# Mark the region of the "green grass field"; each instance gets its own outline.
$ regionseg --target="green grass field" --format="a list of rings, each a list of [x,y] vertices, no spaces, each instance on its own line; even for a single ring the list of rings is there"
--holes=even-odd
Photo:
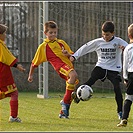
[[[37,98],[37,92],[19,92],[19,117],[22,119],[22,123],[8,123],[9,113],[9,102],[10,98],[3,99],[0,103],[0,112],[1,116],[0,123],[0,131],[30,131],[35,132],[39,131],[44,132],[52,132],[57,131],[62,132],[66,131],[73,132],[84,132],[82,131],[90,132],[94,131],[98,132],[105,131],[111,132],[120,131],[120,132],[133,131],[133,115],[132,110],[131,108],[130,116],[127,127],[119,127],[115,126],[119,123],[118,117],[116,111],[116,104],[114,98],[114,94],[109,94],[103,93],[105,94],[95,93],[93,94],[93,98],[88,101],[84,102],[81,101],[79,104],[72,103],[70,110],[70,119],[59,119],[58,116],[61,107],[59,103],[62,98],[63,94],[64,93],[49,93],[49,99],[43,99]]]

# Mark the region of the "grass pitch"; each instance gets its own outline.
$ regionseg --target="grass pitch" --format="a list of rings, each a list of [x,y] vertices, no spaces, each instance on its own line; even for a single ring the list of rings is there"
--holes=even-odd
[[[8,123],[9,113],[10,113],[9,102],[10,98],[7,98],[0,101],[0,131],[9,131],[22,132],[26,131],[37,132],[104,132],[128,132],[133,131],[133,117],[132,108],[131,110],[129,118],[127,127],[119,127],[115,126],[119,123],[118,117],[116,111],[116,103],[114,98],[114,94],[104,93],[94,93],[92,98],[88,101],[83,102],[82,100],[79,104],[72,102],[69,119],[62,119],[58,118],[59,110],[60,112],[61,107],[59,103],[63,96],[63,93],[49,93],[49,98],[47,99],[43,99],[37,98],[37,92],[19,92],[19,116],[22,120],[22,123]]]

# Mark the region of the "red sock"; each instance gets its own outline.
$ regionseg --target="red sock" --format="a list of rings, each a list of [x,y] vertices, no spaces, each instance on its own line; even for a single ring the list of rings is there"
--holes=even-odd
[[[63,98],[64,103],[69,104],[71,104],[71,92],[72,94],[73,90],[67,90],[66,88],[66,92],[64,96],[64,100]]]
[[[10,100],[10,116],[14,117],[15,119],[17,117],[18,113],[18,100],[14,101]]]
[[[66,90],[63,101],[65,102],[63,103],[70,104],[71,104],[72,101],[71,94],[74,90],[75,86],[74,84],[69,84],[67,81],[66,83]]]

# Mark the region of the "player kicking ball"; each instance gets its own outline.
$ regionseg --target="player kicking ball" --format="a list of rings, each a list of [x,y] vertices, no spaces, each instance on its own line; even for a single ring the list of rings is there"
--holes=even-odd
[[[108,21],[104,22],[101,29],[102,31],[102,37],[100,38],[95,39],[88,42],[79,48],[70,58],[71,61],[77,60],[79,58],[87,54],[95,51],[97,53],[98,59],[96,65],[92,71],[91,76],[86,83],[82,83],[91,87],[96,81],[100,79],[103,83],[104,82],[106,78],[112,82],[115,95],[115,99],[117,104],[117,111],[119,119],[123,118],[122,117],[122,112],[123,98],[121,90],[120,83],[122,81],[120,73],[122,69],[122,67],[121,56],[124,49],[128,44],[127,42],[120,38],[115,36],[114,33],[114,23],[111,21]],[[79,101],[76,95],[76,91],[74,94],[73,92],[73,98],[75,98],[74,102],[79,102]]]
[[[34,69],[40,65],[41,63],[46,62],[46,61],[51,63],[51,64],[55,70],[59,75],[62,78],[66,81],[66,90],[63,98],[60,102],[60,103],[62,107],[59,114],[59,118],[69,118],[69,111],[71,103],[73,99],[72,99],[71,95],[74,90],[77,83],[78,83],[77,74],[72,63],[69,59],[70,55],[73,54],[73,53],[70,48],[66,42],[60,39],[57,39],[57,32],[58,28],[56,23],[53,21],[49,21],[44,24],[44,33],[46,36],[46,38],[42,44],[40,44],[32,61],[29,73],[28,81],[31,82],[33,81],[33,77]],[[64,55],[68,50],[69,54],[65,55]]]

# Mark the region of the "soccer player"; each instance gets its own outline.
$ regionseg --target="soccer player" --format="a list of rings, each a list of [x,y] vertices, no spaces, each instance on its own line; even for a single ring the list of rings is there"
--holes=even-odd
[[[120,127],[123,126],[127,126],[127,122],[129,115],[130,109],[131,111],[131,107],[133,100],[133,24],[131,24],[128,28],[128,35],[130,42],[130,44],[125,48],[123,56],[123,73],[124,83],[126,86],[126,94],[123,107],[123,113],[121,122],[116,126]]]
[[[12,98],[10,100],[10,113],[9,122],[21,122],[21,120],[18,116],[18,91],[16,85],[15,85],[12,73],[10,67],[14,67],[21,71],[25,71],[25,70],[21,64],[17,64],[17,60],[8,49],[5,43],[6,36],[7,26],[6,26],[2,24],[0,24],[0,100],[4,99],[4,98],[8,97]]]
[[[77,60],[77,59],[86,54],[94,51],[97,53],[98,59],[96,65],[92,71],[91,76],[88,80],[88,81],[83,84],[85,84],[90,86],[91,87],[99,78],[103,83],[106,78],[111,81],[111,82],[113,85],[115,94],[115,98],[117,105],[117,112],[120,120],[122,117],[122,112],[123,98],[120,86],[120,82],[122,81],[120,74],[122,67],[121,59],[121,55],[123,50],[128,44],[127,42],[120,38],[115,36],[114,33],[114,23],[111,21],[107,21],[105,22],[104,22],[101,29],[102,31],[102,37],[100,38],[98,38],[88,42],[79,48],[70,58],[71,61]],[[79,101],[76,95],[76,92],[73,92],[72,97],[73,95],[74,101],[80,102]]]
[[[66,81],[66,91],[63,98],[60,102],[62,109],[61,109],[59,114],[59,118],[69,118],[69,111],[72,100],[72,98],[71,94],[74,90],[76,85],[78,82],[77,74],[72,63],[69,59],[70,55],[73,54],[73,53],[70,48],[66,42],[60,39],[57,39],[57,34],[58,28],[57,24],[53,21],[49,21],[44,24],[44,33],[46,36],[43,43],[39,45],[39,46],[32,61],[29,73],[28,81],[31,82],[33,81],[33,77],[34,69],[40,65],[42,63],[47,61],[51,63],[51,64],[55,70],[59,75],[62,78]],[[65,53],[68,51],[69,54]]]

